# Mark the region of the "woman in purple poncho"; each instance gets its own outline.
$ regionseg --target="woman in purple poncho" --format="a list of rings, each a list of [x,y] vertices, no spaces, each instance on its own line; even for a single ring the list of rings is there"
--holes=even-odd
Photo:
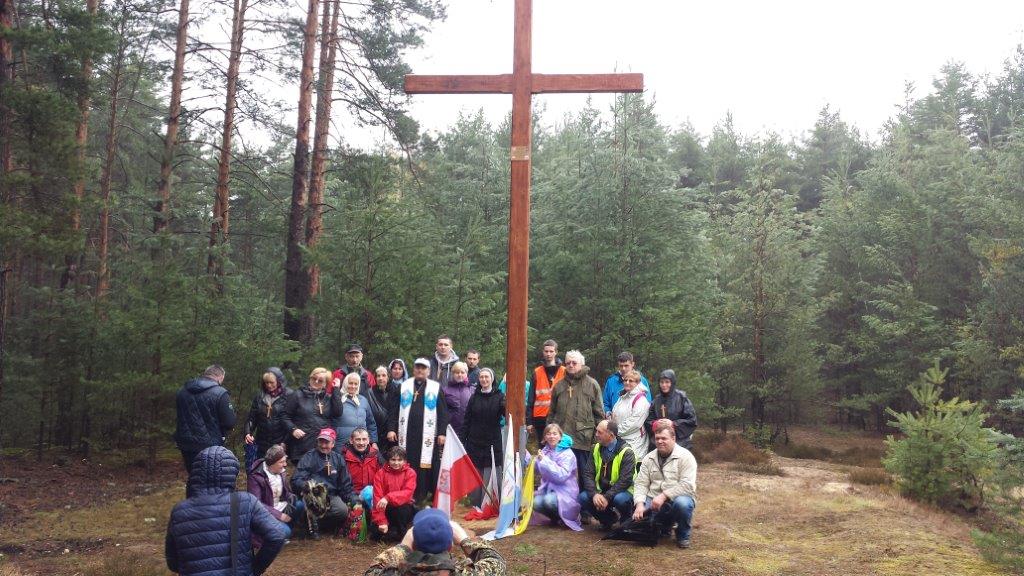
[[[575,531],[583,531],[580,522],[579,488],[577,478],[577,467],[576,458],[571,448],[573,441],[569,435],[564,434],[558,424],[548,424],[544,430],[544,445],[536,457],[536,473],[541,477],[541,482],[535,494],[533,505],[534,511],[547,517],[556,525],[561,523]]]

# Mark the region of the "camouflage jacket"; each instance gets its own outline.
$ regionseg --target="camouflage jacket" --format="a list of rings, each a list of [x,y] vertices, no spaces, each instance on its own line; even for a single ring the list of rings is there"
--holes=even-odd
[[[364,576],[392,576],[425,574],[459,576],[506,576],[507,572],[506,562],[492,546],[489,542],[475,537],[465,538],[460,546],[467,557],[457,561],[450,553],[430,554],[412,550],[401,544],[388,549],[377,556],[372,566],[365,572]]]

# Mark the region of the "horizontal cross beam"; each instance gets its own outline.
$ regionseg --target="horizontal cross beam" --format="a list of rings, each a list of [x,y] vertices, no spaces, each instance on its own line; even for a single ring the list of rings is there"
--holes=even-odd
[[[531,93],[574,93],[623,92],[639,93],[643,91],[643,74],[637,73],[625,74],[531,74]],[[513,75],[509,74],[500,75],[405,75],[405,92],[411,94],[479,93],[508,94],[513,91]]]

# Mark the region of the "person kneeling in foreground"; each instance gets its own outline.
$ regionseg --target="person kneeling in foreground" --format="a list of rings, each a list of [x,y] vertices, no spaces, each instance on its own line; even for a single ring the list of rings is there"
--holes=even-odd
[[[645,456],[634,482],[634,510],[633,519],[639,521],[649,512],[653,515],[653,522],[669,529],[673,523],[677,524],[675,537],[678,548],[690,548],[691,519],[695,505],[697,464],[693,455],[686,449],[676,443],[672,421],[663,419],[653,423],[656,449]]]
[[[410,574],[449,574],[455,576],[506,576],[508,567],[505,561],[489,542],[468,534],[458,523],[450,520],[441,510],[430,508],[417,513],[413,521],[413,527],[405,533],[401,543],[379,554],[363,576],[396,576]],[[467,557],[457,561],[450,551],[453,544],[460,546]]]
[[[329,524],[333,530],[342,531],[348,519],[350,510],[357,502],[352,489],[352,482],[342,455],[334,450],[336,435],[334,428],[323,428],[318,435],[316,448],[302,457],[292,478],[292,491],[303,496],[310,536],[314,539],[319,539],[321,524]]]
[[[533,510],[549,518],[554,526],[561,523],[575,531],[581,531],[580,518],[579,487],[577,476],[577,466],[576,457],[570,449],[573,445],[572,436],[564,434],[558,423],[546,425],[544,432],[545,445],[536,455],[536,472],[542,480],[534,496]]]
[[[171,571],[181,575],[227,576],[231,574],[260,575],[269,567],[283,546],[285,538],[282,523],[275,519],[253,494],[246,492],[235,492],[235,484],[240,468],[237,458],[227,449],[220,445],[203,449],[194,460],[189,480],[190,496],[175,506],[171,512],[165,540],[165,554],[167,566]],[[254,558],[251,539],[255,535],[262,539],[262,546]]]
[[[405,450],[399,446],[393,446],[388,453],[388,464],[377,470],[373,482],[373,492],[374,502],[372,510],[372,520],[380,535],[385,538],[392,538],[394,542],[405,533],[415,513],[413,501],[417,477],[416,473],[408,464]]]

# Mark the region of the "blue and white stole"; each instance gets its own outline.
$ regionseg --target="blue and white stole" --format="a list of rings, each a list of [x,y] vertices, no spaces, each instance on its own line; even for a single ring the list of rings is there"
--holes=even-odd
[[[437,381],[427,379],[424,393],[424,409],[419,468],[432,468],[433,450],[436,436],[437,418],[437,408],[440,385]],[[408,451],[407,434],[410,410],[414,400],[414,393],[415,383],[414,378],[409,378],[402,383],[400,389],[400,406],[398,431],[399,439],[399,445]]]

